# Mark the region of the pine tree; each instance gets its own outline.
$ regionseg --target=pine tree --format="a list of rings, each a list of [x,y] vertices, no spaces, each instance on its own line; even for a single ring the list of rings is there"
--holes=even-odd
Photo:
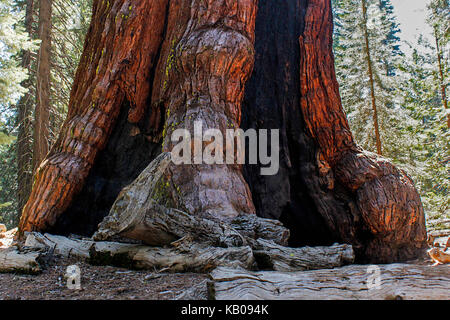
[[[405,111],[400,107],[396,92],[397,88],[396,84],[398,80],[397,69],[402,54],[399,48],[400,41],[397,35],[399,29],[393,13],[393,8],[389,0],[344,0],[334,1],[336,26],[334,49],[335,53],[337,74],[344,107],[356,139],[361,146],[371,151],[375,151],[393,159],[400,163],[404,161],[406,147],[400,144],[403,133],[402,128],[410,121]]]
[[[450,113],[448,109],[447,89],[448,83],[448,54],[449,50],[448,46],[450,39],[450,26],[449,22],[450,16],[450,6],[448,0],[433,0],[428,6],[429,13],[428,22],[432,27],[435,44],[435,50],[437,70],[437,76],[441,92],[441,96],[442,104],[446,113],[447,127],[450,130]]]
[[[434,219],[446,214],[448,219],[450,208],[450,199],[448,195],[450,188],[449,174],[450,170],[450,135],[445,119],[441,99],[439,82],[436,78],[436,57],[433,53],[425,52],[425,48],[429,48],[430,44],[423,39],[419,42],[424,48],[420,51],[415,49],[412,54],[404,63],[405,79],[402,83],[403,91],[403,103],[416,123],[407,129],[417,140],[411,147],[411,151],[414,155],[415,160],[409,171],[412,175],[421,194],[424,207],[429,218]]]
[[[33,169],[36,170],[46,155],[49,149],[49,132],[51,103],[50,99],[51,81],[51,52],[52,14],[52,0],[39,0],[39,30],[38,34],[41,41],[38,55],[36,85],[36,104],[34,116],[34,130],[33,153]]]
[[[22,49],[31,47],[32,45],[28,40],[28,36],[19,23],[22,13],[13,4],[15,3],[11,0],[0,0],[0,107],[3,115],[10,106],[26,91],[20,84],[27,76],[26,70],[21,67],[18,56]]]
[[[35,46],[33,42],[29,40],[29,35],[21,23],[24,13],[20,5],[11,0],[0,0],[0,112],[1,110],[0,124],[0,220],[10,226],[14,225],[17,221],[18,217],[17,212],[17,200],[16,196],[17,188],[17,179],[15,145],[14,141],[18,141],[16,129],[18,124],[16,119],[20,103],[18,100],[22,95],[27,93],[28,89],[25,83],[28,78],[28,69],[22,62],[23,52],[32,50]]]
[[[32,172],[32,115],[34,104],[34,90],[33,85],[35,77],[32,61],[32,49],[23,49],[21,66],[28,71],[28,77],[20,84],[27,90],[17,103],[16,117],[17,137],[16,147],[17,159],[17,182],[18,186],[17,190],[18,216],[20,216],[22,210],[27,200],[31,190]],[[25,29],[30,39],[33,37],[33,24],[34,0],[26,0],[24,4],[25,15],[24,24]]]
[[[429,7],[429,16],[428,21],[433,31],[431,42],[423,36],[419,37],[418,45],[412,52],[411,56],[406,58],[402,64],[403,80],[400,85],[403,99],[402,103],[408,110],[415,123],[408,128],[412,136],[416,137],[416,141],[412,144],[410,150],[414,155],[415,160],[409,171],[412,175],[421,194],[427,216],[431,221],[440,218],[450,218],[450,199],[448,195],[450,191],[450,133],[448,129],[448,114],[446,93],[448,68],[448,39],[449,29],[448,18],[449,14],[448,1],[432,1]]]

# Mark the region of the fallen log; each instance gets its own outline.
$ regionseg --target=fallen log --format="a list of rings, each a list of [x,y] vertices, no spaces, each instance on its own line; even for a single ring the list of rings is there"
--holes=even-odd
[[[41,268],[38,261],[40,254],[39,252],[20,252],[16,247],[12,247],[4,249],[0,249],[0,273],[11,273],[9,272],[32,274],[36,274],[41,272]]]
[[[218,300],[315,300],[325,300],[336,299],[340,300],[369,299],[379,300],[392,299],[442,299],[447,300],[450,289],[450,267],[445,265],[434,267],[420,265],[400,264],[393,264],[389,265],[378,265],[374,270],[379,270],[380,280],[378,287],[374,281],[376,274],[366,265],[354,265],[328,270],[321,270],[294,272],[253,272],[228,268],[219,268],[210,273],[210,280],[208,284],[208,298]]]
[[[33,232],[28,234],[25,243],[25,247],[36,249],[49,248],[56,254],[66,257],[73,257],[80,258],[94,265],[109,265],[134,269],[164,270],[170,272],[207,272],[219,266],[225,266],[237,268],[253,268],[254,261],[251,248],[247,246],[226,248],[206,246],[192,242],[191,238],[184,238],[172,244],[172,246],[167,248],[151,247],[143,245],[108,242],[98,242],[87,240],[70,239],[65,237],[47,234],[41,234]]]
[[[291,248],[278,245],[273,242],[262,239],[259,239],[252,244],[254,255],[260,270],[271,270],[287,272],[307,270],[318,269],[327,269],[342,266],[348,264],[353,263],[355,256],[351,245],[340,245],[336,244],[329,247],[313,247]]]
[[[434,237],[443,237],[450,236],[450,229],[444,229],[442,230],[437,230],[429,232],[429,236],[430,235]]]

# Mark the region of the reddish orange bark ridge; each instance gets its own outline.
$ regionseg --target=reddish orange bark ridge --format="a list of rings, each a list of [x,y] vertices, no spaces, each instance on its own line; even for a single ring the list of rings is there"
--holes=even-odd
[[[24,208],[19,227],[20,231],[45,230],[53,225],[58,217],[70,204],[73,198],[81,189],[98,153],[106,143],[120,111],[124,99],[128,100],[132,106],[128,117],[131,122],[139,121],[144,112],[150,86],[149,77],[162,37],[167,1],[118,0],[120,1],[94,1],[92,20],[88,33],[84,50],[73,85],[68,114],[58,138],[55,144],[37,171],[32,192],[28,201]]]
[[[301,76],[301,108],[310,134],[317,141],[322,155],[333,169],[336,178],[353,193],[366,228],[372,233],[373,239],[366,247],[366,256],[386,256],[386,251],[393,256],[411,255],[411,251],[424,249],[426,239],[425,217],[420,197],[412,181],[405,172],[393,166],[389,161],[374,154],[366,152],[359,148],[354,141],[342,106],[335,74],[332,46],[332,14],[330,1],[310,0],[307,9],[304,34],[299,39],[301,60],[300,64]]]

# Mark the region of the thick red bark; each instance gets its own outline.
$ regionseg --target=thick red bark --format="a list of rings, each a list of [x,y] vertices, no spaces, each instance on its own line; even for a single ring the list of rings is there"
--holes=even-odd
[[[166,113],[163,141],[163,152],[171,151],[176,143],[171,142],[171,134],[175,129],[186,128],[194,140],[194,122],[202,122],[203,132],[209,129],[220,129],[224,138],[226,129],[239,128],[241,119],[241,102],[243,97],[245,84],[252,71],[254,59],[253,49],[256,0],[239,0],[235,1],[217,0],[207,1],[172,1],[169,11],[166,39],[163,44],[154,84],[152,102],[154,106],[162,105]],[[187,164],[171,166],[171,180],[181,191],[183,202],[180,206],[193,214],[214,216],[220,219],[232,218],[241,213],[251,213],[255,211],[247,184],[244,179],[239,165],[228,165]]]
[[[80,192],[99,151],[104,148],[119,114],[124,99],[128,99],[131,106],[128,118],[131,122],[137,122],[143,114],[151,85],[148,76],[151,70],[161,42],[167,1],[154,1],[123,0],[119,1],[94,1],[92,21],[87,37],[83,55],[80,62],[71,94],[68,114],[58,138],[48,156],[36,172],[33,190],[23,212],[20,223],[20,231],[46,230],[55,224],[58,218],[70,205],[75,195]]]
[[[370,240],[364,243],[364,254],[369,260],[388,261],[414,257],[421,249],[425,248],[426,234],[424,213],[420,197],[412,181],[405,172],[396,168],[387,160],[358,148],[354,142],[341,104],[334,68],[334,59],[332,53],[332,18],[330,2],[321,0],[310,0],[306,14],[305,30],[300,39],[300,48],[301,92],[302,96],[301,107],[309,132],[319,144],[320,150],[325,160],[334,171],[335,178],[350,191],[354,198],[360,215],[355,220],[361,219],[363,223],[362,227],[370,232]],[[342,234],[342,239],[349,236]]]

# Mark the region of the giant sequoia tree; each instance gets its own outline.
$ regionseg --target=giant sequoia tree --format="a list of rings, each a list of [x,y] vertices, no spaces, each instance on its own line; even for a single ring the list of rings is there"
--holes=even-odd
[[[355,143],[341,105],[332,52],[332,14],[329,0],[281,0],[267,1],[247,0],[126,0],[98,1],[94,2],[92,21],[72,90],[68,114],[57,141],[37,171],[32,192],[21,217],[20,229],[22,233],[31,230],[92,235],[98,224],[109,212],[121,189],[133,181],[160,153],[172,151],[171,133],[179,127],[193,131],[193,121],[201,121],[204,129],[217,128],[224,132],[227,128],[280,129],[280,170],[276,176],[260,176],[260,165],[170,165],[165,174],[167,187],[154,192],[168,206],[182,210],[191,215],[226,221],[239,215],[253,214],[282,221],[291,231],[290,245],[329,245],[335,242],[352,244],[360,261],[389,262],[415,257],[424,247],[426,233],[422,204],[410,178],[383,158],[363,151]]]

